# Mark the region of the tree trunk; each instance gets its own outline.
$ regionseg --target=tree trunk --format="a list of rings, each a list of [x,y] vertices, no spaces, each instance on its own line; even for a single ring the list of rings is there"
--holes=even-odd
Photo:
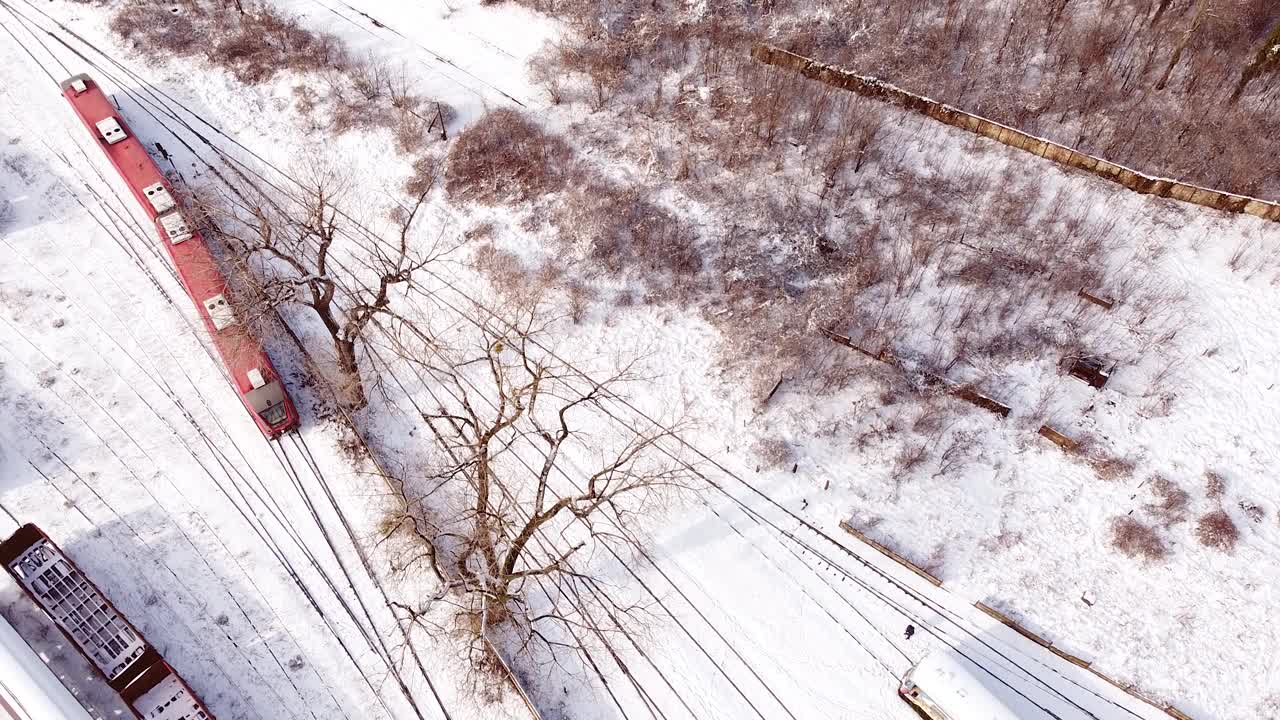
[[[1232,104],[1236,103],[1243,94],[1247,86],[1253,79],[1266,70],[1273,69],[1280,64],[1280,22],[1275,27],[1264,40],[1262,46],[1251,61],[1244,67],[1239,81],[1234,89],[1229,101]]]
[[[1181,37],[1173,53],[1169,63],[1163,75],[1154,89],[1161,91],[1165,88],[1187,45],[1201,26],[1205,12],[1209,5],[1208,0],[1199,0],[1195,13],[1188,28]]]
[[[348,408],[353,410],[362,408],[367,404],[367,400],[358,366],[355,341],[336,336],[334,340],[338,366],[343,376],[342,388],[345,402]]]
[[[1171,0],[1160,0],[1159,4],[1156,11],[1151,20],[1151,25],[1153,26],[1157,24],[1171,3]]]

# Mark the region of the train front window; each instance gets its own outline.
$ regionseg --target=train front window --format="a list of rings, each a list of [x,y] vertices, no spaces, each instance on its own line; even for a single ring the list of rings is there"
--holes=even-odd
[[[287,418],[287,411],[283,403],[271,407],[260,414],[263,419],[269,426],[275,426],[283,423]]]
[[[283,387],[277,379],[264,385],[248,391],[245,396],[253,410],[268,426],[276,426],[284,423],[287,419],[286,399]]]

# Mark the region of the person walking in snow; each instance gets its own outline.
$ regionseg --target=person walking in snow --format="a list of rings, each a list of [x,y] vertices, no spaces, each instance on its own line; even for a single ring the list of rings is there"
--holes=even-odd
[[[905,629],[904,635],[904,639],[909,640],[914,636],[915,630],[914,625],[908,624]]]

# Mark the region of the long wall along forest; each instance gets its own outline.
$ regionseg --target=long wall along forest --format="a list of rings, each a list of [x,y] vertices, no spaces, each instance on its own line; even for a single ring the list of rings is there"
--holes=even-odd
[[[920,113],[946,124],[966,130],[1068,167],[1079,169],[1120,184],[1136,192],[1170,198],[1228,212],[1248,214],[1280,222],[1280,204],[1224,191],[1210,189],[1165,178],[1154,177],[1106,160],[1018,130],[910,92],[872,77],[864,76],[771,46],[759,45],[752,50],[752,56],[760,62],[794,71],[807,78]]]

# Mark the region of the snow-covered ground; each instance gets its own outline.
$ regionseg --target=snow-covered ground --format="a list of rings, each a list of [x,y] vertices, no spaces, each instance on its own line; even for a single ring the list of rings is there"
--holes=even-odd
[[[554,350],[583,368],[647,350],[652,386],[633,389],[632,401],[652,417],[688,416],[694,423],[702,470],[725,491],[685,504],[652,529],[651,560],[594,558],[616,596],[654,603],[656,619],[634,643],[615,642],[619,657],[596,653],[607,687],[593,673],[516,666],[548,718],[911,718],[895,694],[896,678],[929,651],[955,645],[1005,680],[1028,718],[1048,710],[1061,717],[1164,717],[1008,630],[971,607],[976,599],[1009,611],[1100,667],[1170,700],[1196,718],[1257,717],[1280,689],[1275,625],[1278,530],[1273,492],[1276,364],[1266,342],[1280,306],[1269,272],[1231,272],[1229,258],[1243,241],[1260,268],[1272,226],[1123,196],[1134,247],[1161,244],[1155,271],[1187,293],[1193,316],[1165,352],[1178,365],[1174,410],[1155,413],[1138,377],[1119,371],[1104,396],[1061,377],[1053,412],[1063,430],[1103,434],[1143,462],[1131,482],[1105,483],[1011,419],[977,471],[904,487],[890,498],[882,471],[815,430],[866,410],[841,399],[781,395],[763,419],[743,390],[717,378],[717,332],[693,313],[674,307],[635,308],[558,329]],[[52,31],[55,18],[114,57],[86,53],[99,69],[1,13],[33,58],[6,34],[0,40],[0,502],[16,519],[39,523],[95,579],[221,717],[442,717],[522,717],[528,714],[510,694],[497,706],[479,702],[459,676],[461,664],[451,639],[415,631],[411,655],[320,484],[327,481],[361,542],[374,538],[379,499],[337,446],[343,434],[320,417],[325,399],[299,387],[305,373],[299,352],[281,340],[270,347],[304,410],[303,444],[263,441],[202,344],[194,315],[119,182],[44,73],[90,72],[104,82],[139,135],[163,143],[188,181],[196,184],[215,155],[195,134],[268,176],[318,148],[354,167],[352,207],[374,207],[409,171],[382,133],[348,132],[333,140],[308,128],[291,106],[292,76],[254,89],[191,61],[152,65],[121,47],[105,26],[105,9],[58,2],[35,9],[15,1],[23,16]],[[524,60],[555,34],[555,25],[522,9],[478,3],[281,0],[306,26],[340,35],[356,53],[371,53],[415,67],[423,92],[452,106],[454,133],[493,107],[523,106],[559,128],[585,116],[581,107],[550,108],[524,77]],[[1135,486],[1150,472],[1174,473],[1189,487],[1210,468],[1228,477],[1226,505],[1261,506],[1263,521],[1240,520],[1245,537],[1229,557],[1197,544],[1186,521],[1174,528],[1172,560],[1147,568],[1106,548],[1106,521],[1146,503]],[[837,522],[852,516],[910,556],[924,560],[943,548],[945,589],[934,588],[840,533]],[[390,383],[374,426],[391,446],[415,452],[401,420],[429,390],[411,382],[403,390]],[[757,473],[750,449],[757,438],[780,436],[800,446],[798,470]],[[451,207],[436,193],[430,225],[450,233],[465,230],[471,210]],[[376,552],[372,566],[392,599],[411,599],[421,588],[385,572]],[[1086,195],[1110,190],[1091,180],[1054,174]],[[323,341],[304,317],[289,318],[308,343]],[[472,294],[484,285],[461,270],[451,280]],[[408,691],[388,674],[385,656],[395,657]],[[466,296],[440,285],[441,298],[466,306]],[[612,413],[643,424],[633,408],[616,404]],[[14,617],[22,600],[10,597],[0,612]],[[1015,399],[1032,398],[1040,387],[1016,387]],[[537,243],[537,236],[514,234],[506,244]],[[1196,494],[1192,517],[1213,504]],[[998,536],[1020,538],[1010,548],[991,541]],[[173,97],[160,100],[139,78]],[[164,104],[190,127],[158,112]],[[1239,693],[1221,689],[1248,676]]]

